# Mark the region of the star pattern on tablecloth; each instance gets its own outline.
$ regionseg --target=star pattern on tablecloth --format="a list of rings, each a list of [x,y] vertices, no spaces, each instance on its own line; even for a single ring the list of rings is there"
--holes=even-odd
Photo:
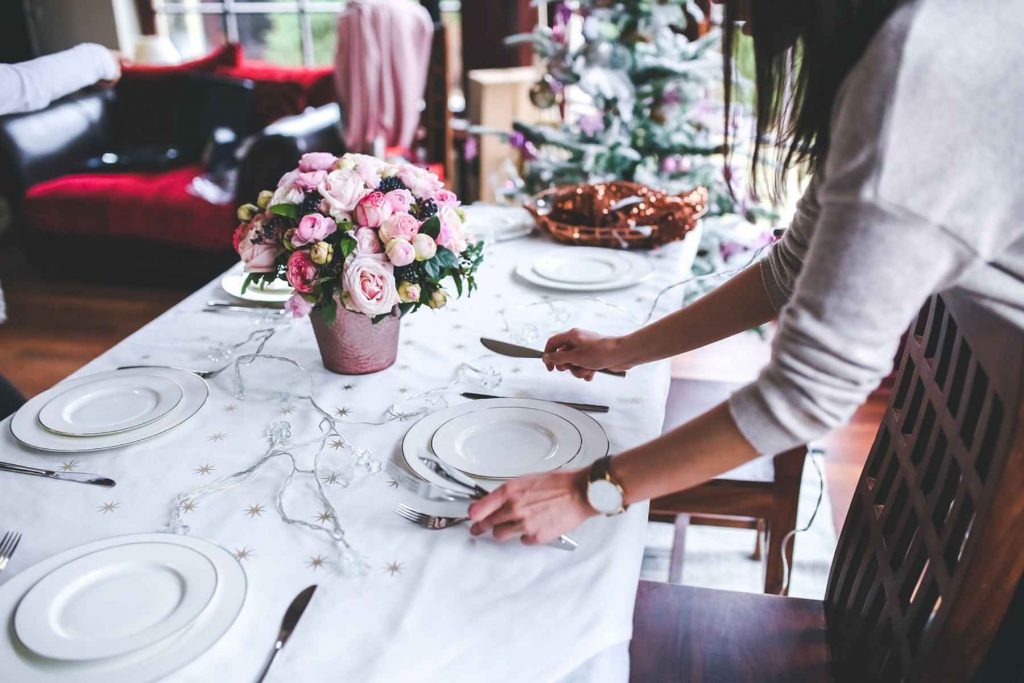
[[[210,464],[205,464],[194,468],[194,473],[202,476],[209,475],[215,468],[215,466]]]
[[[405,346],[411,346],[415,343],[411,340],[407,340],[402,343]]]
[[[386,483],[389,487],[397,489],[399,488],[399,482],[394,479],[390,479],[386,481]]]
[[[312,569],[315,570],[323,566],[327,563],[327,559],[321,555],[317,555],[312,557],[307,560],[307,566]]]
[[[325,523],[331,521],[335,516],[328,510],[324,510],[319,513],[315,516],[316,520],[320,523]]]
[[[256,517],[261,516],[265,508],[262,504],[257,503],[253,505],[248,506],[244,512],[248,516],[252,519]]]
[[[336,450],[344,448],[344,443],[339,437],[330,442],[330,447]]]
[[[216,432],[208,435],[208,440],[215,442],[219,442],[223,441],[226,437],[226,433],[220,432]]]
[[[61,471],[66,472],[71,472],[77,467],[78,463],[76,460],[70,460],[62,463],[60,467]]]
[[[350,409],[346,407],[339,407],[334,410],[334,415],[339,418],[343,418],[349,415]]]
[[[114,512],[118,508],[120,507],[120,503],[111,501],[103,503],[97,507],[97,511],[103,514]]]
[[[351,383],[348,383],[342,386],[345,391],[350,391],[354,389],[355,385]]]
[[[237,408],[237,406],[233,404],[228,404],[224,406],[223,407],[223,411],[228,413],[232,413],[236,412]]]
[[[321,476],[321,482],[328,485],[333,485],[338,483],[341,477],[337,472],[328,472]]]
[[[182,502],[180,506],[181,511],[187,513],[192,512],[198,508],[198,502],[189,499]]]
[[[388,572],[392,576],[394,576],[401,573],[403,568],[403,564],[397,561],[394,561],[386,563],[384,571]]]
[[[623,397],[619,399],[620,402],[633,405],[638,405],[643,403],[643,397],[638,395],[631,395],[633,396]]]
[[[251,559],[254,555],[254,551],[244,546],[235,550],[233,554],[237,561],[241,561]]]
[[[453,347],[457,350],[465,350],[466,346],[465,344],[457,344]]]
[[[287,416],[293,414],[295,410],[293,406],[288,406],[280,409],[279,412],[282,416]]]
[[[146,361],[144,360],[149,360],[151,357],[151,355],[147,353],[140,356],[140,359]]]
[[[402,387],[398,389],[399,393],[404,395],[405,394],[409,393],[410,389],[407,387]]]
[[[521,374],[522,370],[523,369],[519,367],[515,367],[510,370],[514,374]]]

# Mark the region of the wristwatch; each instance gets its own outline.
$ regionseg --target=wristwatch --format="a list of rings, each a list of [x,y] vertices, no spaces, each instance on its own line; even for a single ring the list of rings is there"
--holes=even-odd
[[[587,498],[590,505],[597,511],[607,516],[617,515],[625,511],[624,498],[624,490],[620,483],[613,477],[610,471],[611,456],[609,455],[594,462],[590,469],[587,488]]]

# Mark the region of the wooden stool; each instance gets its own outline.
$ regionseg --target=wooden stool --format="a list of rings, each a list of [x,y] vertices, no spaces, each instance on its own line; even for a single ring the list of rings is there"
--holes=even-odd
[[[632,681],[766,681],[867,680],[969,681],[988,651],[1024,574],[1024,411],[1021,386],[1024,381],[1024,333],[952,292],[929,300],[908,334],[894,391],[867,460],[839,540],[823,602],[642,582],[637,597],[631,653]]]

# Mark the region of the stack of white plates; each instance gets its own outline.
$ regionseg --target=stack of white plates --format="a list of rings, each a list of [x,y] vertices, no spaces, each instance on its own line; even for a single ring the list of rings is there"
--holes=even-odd
[[[110,538],[63,552],[24,570],[0,586],[0,616],[8,626],[0,638],[0,679],[22,683],[63,680],[79,682],[142,681],[157,680],[186,665],[218,641],[234,622],[244,602],[247,588],[245,573],[230,552],[207,541],[186,536],[153,533]]]
[[[243,294],[242,288],[247,274],[229,274],[224,276],[221,281],[221,288],[232,297],[243,301],[261,304],[282,306],[294,294],[294,289],[284,281],[278,280],[265,284],[250,284]]]
[[[536,220],[525,208],[483,203],[475,203],[464,208],[466,217],[466,226],[471,233],[478,237],[497,242],[506,241],[526,236],[532,233],[536,227]]]
[[[636,254],[615,250],[592,247],[559,247],[533,260],[519,265],[515,271],[518,277],[530,284],[561,291],[588,292],[620,289],[636,285],[651,276],[653,269],[648,260]]]
[[[506,479],[568,467],[582,467],[607,454],[609,449],[609,440],[603,428],[591,417],[573,408],[556,403],[531,399],[486,399],[458,405],[429,414],[410,428],[403,441],[402,453],[410,469],[426,481],[443,486],[449,485],[424,465],[420,456],[432,454],[445,463],[470,476],[486,488],[494,489]]]
[[[116,448],[157,436],[183,423],[198,411],[206,401],[209,391],[206,381],[191,372],[171,368],[139,368],[100,373],[66,381],[28,401],[16,414],[10,423],[11,432],[22,443],[33,448],[56,452],[84,452]]]

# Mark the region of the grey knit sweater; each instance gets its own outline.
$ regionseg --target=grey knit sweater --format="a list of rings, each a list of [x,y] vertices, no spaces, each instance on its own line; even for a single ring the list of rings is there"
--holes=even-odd
[[[830,150],[825,163],[802,198],[793,223],[762,264],[764,286],[781,316],[771,361],[757,380],[731,396],[730,410],[740,430],[760,453],[775,453],[814,439],[846,421],[890,370],[899,339],[924,301],[932,294],[955,287],[1024,328],[1024,58],[1024,4],[1018,0],[917,0],[901,5],[885,24],[844,84],[834,110]]]

